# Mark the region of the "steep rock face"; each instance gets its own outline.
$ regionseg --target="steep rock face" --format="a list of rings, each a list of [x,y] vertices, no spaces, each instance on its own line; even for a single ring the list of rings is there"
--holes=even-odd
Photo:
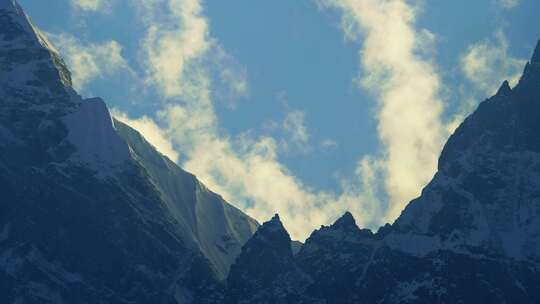
[[[426,236],[437,236],[433,241],[439,245],[465,251],[470,247],[483,251],[482,254],[510,257],[517,260],[538,262],[540,257],[540,121],[540,65],[538,54],[540,47],[537,47],[532,60],[527,66],[520,82],[514,89],[510,89],[507,82],[503,84],[496,95],[482,103],[475,112],[460,126],[449,140],[441,154],[438,173],[420,198],[411,203],[395,223],[401,232],[411,232]]]
[[[262,225],[248,242],[244,246],[235,264],[232,265],[227,281],[227,289],[226,303],[316,303],[313,299],[305,295],[305,289],[309,282],[309,277],[302,273],[295,264],[291,247],[291,239],[282,224],[278,215]]]
[[[123,123],[115,121],[116,129],[120,135],[128,144],[133,157],[145,170],[149,179],[159,192],[164,204],[180,226],[179,230],[186,239],[193,240],[214,266],[219,278],[225,278],[231,265],[239,254],[242,246],[253,234],[259,225],[258,223],[233,206],[224,201],[222,197],[210,191],[191,174],[181,169],[174,163],[154,149],[139,133]]]

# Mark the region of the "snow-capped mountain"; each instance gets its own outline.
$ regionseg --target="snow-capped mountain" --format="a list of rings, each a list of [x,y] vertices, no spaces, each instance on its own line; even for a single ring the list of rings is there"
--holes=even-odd
[[[518,85],[512,89],[505,81],[495,96],[483,102],[449,139],[440,157],[438,171],[419,197],[411,202],[394,224],[384,226],[375,233],[358,227],[351,213],[345,214],[333,224],[314,231],[304,244],[293,243],[277,215],[262,226],[209,190],[191,174],[184,171],[160,153],[135,130],[111,117],[104,101],[98,98],[83,99],[72,89],[70,73],[57,51],[31,23],[15,0],[0,0],[0,303],[322,303],[540,303],[540,111],[540,42]]]
[[[84,100],[72,89],[70,73],[57,51],[30,21],[15,0],[0,0],[0,303],[205,303],[222,297],[220,280],[224,278],[243,245],[258,227],[258,223],[209,190],[192,175],[184,171],[158,152],[133,129],[112,119],[104,101],[98,98]]]

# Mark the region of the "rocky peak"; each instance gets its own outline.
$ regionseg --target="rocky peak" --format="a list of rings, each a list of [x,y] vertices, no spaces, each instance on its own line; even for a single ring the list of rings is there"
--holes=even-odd
[[[71,87],[71,75],[64,62],[61,58],[56,50],[43,34],[35,27],[17,3],[13,0],[0,0],[0,60],[2,63],[2,74],[9,72],[14,72],[9,79],[13,82],[24,85],[29,85],[34,87],[38,86],[43,89],[55,81],[59,82],[66,87]],[[19,67],[25,66],[26,73],[22,73]],[[2,77],[3,82],[7,80]]]
[[[305,275],[299,270],[295,263],[291,247],[291,239],[282,224],[277,214],[272,219],[264,223],[243,247],[240,255],[232,266],[227,280],[228,292],[226,303],[301,303],[294,301],[285,301],[284,296],[288,297],[302,290],[307,283]],[[268,288],[281,290],[281,293],[268,293]]]
[[[538,64],[540,64],[540,40],[539,40],[536,47],[531,60],[531,63]]]
[[[496,96],[502,96],[510,94],[512,90],[510,87],[509,83],[506,79],[502,84],[498,90],[496,94]]]
[[[331,227],[335,229],[346,230],[348,230],[352,229],[357,230],[358,228],[356,224],[355,220],[353,216],[350,212],[346,211],[338,220],[337,219]]]
[[[40,143],[40,149],[49,150],[50,146],[57,144],[63,129],[59,122],[59,118],[77,110],[82,101],[81,97],[71,88],[71,75],[64,62],[43,34],[34,26],[15,0],[0,0],[0,84],[0,137],[5,141],[24,143],[35,142]],[[59,136],[53,140],[42,133],[44,128]]]
[[[291,243],[290,237],[283,225],[278,214],[276,214],[272,219],[264,223],[259,228],[254,235],[251,240],[246,243],[245,247],[258,248],[271,251],[278,255],[292,256]]]

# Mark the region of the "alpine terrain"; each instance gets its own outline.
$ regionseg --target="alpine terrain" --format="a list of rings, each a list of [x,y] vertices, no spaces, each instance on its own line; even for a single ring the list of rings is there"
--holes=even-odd
[[[439,159],[438,171],[419,197],[411,202],[393,224],[382,227],[376,232],[358,228],[351,213],[346,213],[332,225],[315,230],[304,244],[292,242],[278,215],[261,225],[208,189],[192,175],[161,154],[135,130],[111,117],[104,101],[99,98],[83,99],[72,87],[70,73],[60,55],[27,17],[15,0],[0,0],[0,303],[89,303],[181,304],[188,303],[328,303],[540,303],[540,107],[540,41],[517,86],[512,88],[504,81],[496,95],[481,103],[448,140]]]

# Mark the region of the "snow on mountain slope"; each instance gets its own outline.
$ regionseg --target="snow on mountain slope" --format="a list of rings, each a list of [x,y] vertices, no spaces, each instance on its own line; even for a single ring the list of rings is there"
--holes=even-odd
[[[191,174],[184,171],[166,157],[160,153],[136,131],[119,121],[115,121],[115,126],[119,133],[129,145],[134,159],[148,172],[148,177],[159,191],[164,203],[181,226],[181,230],[187,238],[194,240],[205,255],[214,265],[220,277],[224,278],[227,274],[230,266],[240,252],[241,247],[253,234],[259,225],[258,223],[225,201],[218,195],[210,191]]]
[[[130,159],[129,147],[122,140],[114,128],[112,119],[106,106],[103,100],[99,98],[92,99],[84,100],[76,111],[67,115],[63,118],[68,130],[68,135],[67,139],[75,146],[77,156],[79,160],[101,171],[106,170],[104,164],[119,165]]]

